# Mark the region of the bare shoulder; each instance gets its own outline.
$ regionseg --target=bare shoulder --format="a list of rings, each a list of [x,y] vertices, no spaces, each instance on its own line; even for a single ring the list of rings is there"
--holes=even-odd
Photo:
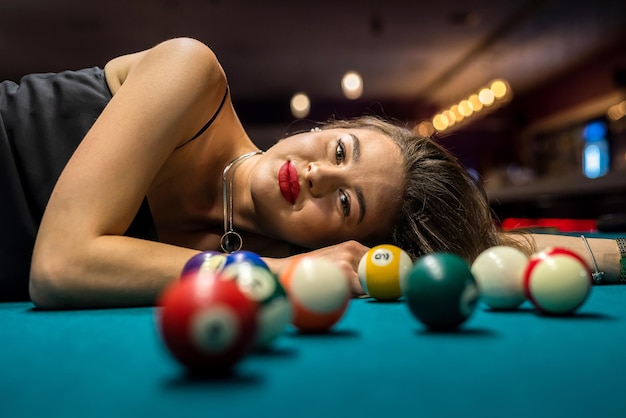
[[[160,43],[149,49],[116,57],[110,60],[104,67],[106,79],[113,94],[117,91],[135,69],[141,65],[150,65],[154,68],[158,67],[165,68],[170,65],[185,68],[188,72],[196,71],[212,79],[225,82],[226,77],[215,53],[204,43],[193,38],[181,37],[167,40]]]

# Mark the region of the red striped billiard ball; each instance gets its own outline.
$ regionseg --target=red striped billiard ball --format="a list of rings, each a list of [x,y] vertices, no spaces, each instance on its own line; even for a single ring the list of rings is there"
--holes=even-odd
[[[160,298],[159,305],[158,323],[163,341],[171,354],[192,372],[203,373],[223,372],[228,370],[249,352],[253,345],[257,331],[257,323],[258,305],[243,293],[235,281],[221,279],[216,276],[210,278],[208,274],[192,275],[169,286]]]
[[[583,259],[576,253],[568,249],[556,247],[552,247],[531,255],[529,262],[524,273],[524,286],[527,297],[542,313],[560,315],[573,313],[585,302],[591,292],[592,280],[591,272]]]

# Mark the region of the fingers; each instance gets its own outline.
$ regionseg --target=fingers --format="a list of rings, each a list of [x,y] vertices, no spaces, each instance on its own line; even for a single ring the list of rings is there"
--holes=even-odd
[[[358,266],[363,255],[370,249],[356,241],[346,241],[332,246],[313,251],[313,255],[325,257],[331,260],[343,270],[349,282],[352,293],[356,296],[360,296],[365,293],[360,283],[358,273]]]
[[[365,293],[362,287],[359,279],[358,272],[352,271],[351,273],[347,274],[353,296],[361,296],[365,295]]]
[[[317,257],[323,257],[328,259],[335,263],[344,273],[348,280],[353,296],[361,296],[365,294],[360,282],[358,274],[358,266],[361,259],[369,248],[356,241],[347,241],[342,243],[312,251],[306,254]],[[286,266],[295,259],[305,254],[280,259],[272,258],[264,258],[269,267],[275,274],[279,275]]]

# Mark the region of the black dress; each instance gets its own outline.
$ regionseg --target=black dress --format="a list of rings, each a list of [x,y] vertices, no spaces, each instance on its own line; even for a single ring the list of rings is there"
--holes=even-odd
[[[83,70],[30,75],[23,77],[18,84],[7,80],[0,84],[0,301],[28,299],[28,281],[32,251],[38,228],[48,200],[60,174],[85,135],[112,97],[101,68],[95,67]],[[126,235],[147,239],[157,240],[156,232],[148,204],[146,198]]]

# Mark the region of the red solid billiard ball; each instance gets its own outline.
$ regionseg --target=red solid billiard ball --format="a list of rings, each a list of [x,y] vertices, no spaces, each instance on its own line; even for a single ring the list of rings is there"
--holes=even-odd
[[[302,256],[290,263],[281,274],[279,278],[286,290],[293,309],[292,324],[302,332],[318,332],[327,331],[339,321],[347,310],[351,294],[348,280],[344,272],[335,264],[331,261],[323,258],[310,256]]]
[[[528,298],[542,313],[560,315],[573,313],[585,302],[591,290],[592,282],[591,272],[583,259],[573,251],[558,247],[552,247],[532,255],[524,273],[524,288]]]
[[[203,373],[222,372],[229,369],[250,351],[253,346],[257,331],[257,323],[258,305],[244,294],[234,280],[223,280],[218,277],[210,277],[206,274],[191,276],[176,282],[167,288],[160,299],[158,321],[163,341],[173,356],[191,371]]]

